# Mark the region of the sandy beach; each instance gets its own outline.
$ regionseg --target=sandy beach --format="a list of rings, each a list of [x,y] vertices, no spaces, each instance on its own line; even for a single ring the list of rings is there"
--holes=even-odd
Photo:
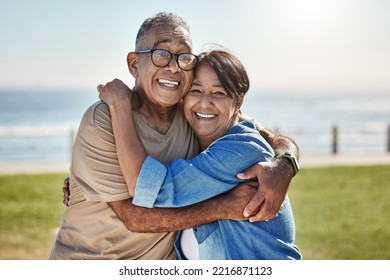
[[[310,168],[330,166],[345,166],[368,165],[390,165],[390,153],[382,153],[362,154],[355,153],[351,154],[340,154],[336,155],[328,154],[304,154],[301,156],[300,163],[301,168]],[[8,162],[0,162],[0,175],[23,174],[53,173],[61,172],[68,173],[69,171],[70,162],[66,161],[12,161]]]

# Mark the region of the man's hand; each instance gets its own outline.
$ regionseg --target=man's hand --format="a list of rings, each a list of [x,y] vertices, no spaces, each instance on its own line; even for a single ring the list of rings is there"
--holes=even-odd
[[[63,189],[63,203],[65,206],[69,206],[70,194],[69,184],[70,178],[68,177],[64,180]]]
[[[255,180],[254,182],[248,182],[240,184],[229,192],[221,195],[217,198],[221,200],[219,204],[224,209],[220,211],[222,211],[225,213],[224,218],[234,220],[247,220],[248,218],[243,216],[244,209],[255,194],[257,189],[258,184]]]
[[[282,207],[283,202],[287,193],[288,187],[294,174],[291,170],[291,163],[284,159],[275,159],[270,162],[262,162],[253,166],[244,172],[236,175],[240,179],[246,180],[257,177],[258,183],[258,190],[246,207],[244,211],[244,216],[249,218],[249,222],[263,221],[267,221],[277,216],[278,213]]]

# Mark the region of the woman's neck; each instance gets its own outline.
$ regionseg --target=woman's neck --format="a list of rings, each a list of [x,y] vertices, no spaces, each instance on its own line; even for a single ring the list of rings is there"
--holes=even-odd
[[[221,135],[213,135],[213,137],[207,137],[195,135],[197,136],[200,148],[200,151],[204,151],[205,150],[214,142],[223,136],[235,125],[239,122],[237,117],[236,117],[232,119],[234,120],[233,121]]]

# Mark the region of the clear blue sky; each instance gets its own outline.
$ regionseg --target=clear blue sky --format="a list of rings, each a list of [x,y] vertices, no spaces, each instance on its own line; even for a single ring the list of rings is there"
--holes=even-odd
[[[206,44],[214,43],[222,45],[234,53],[244,62],[251,78],[252,89],[271,91],[327,91],[331,92],[346,91],[370,91],[390,92],[390,1],[384,0],[203,0],[185,1],[181,0],[159,1],[144,0],[140,1],[122,0],[0,0],[0,87],[52,87],[95,88],[97,84],[105,82],[117,77],[131,85],[133,81],[128,73],[125,58],[128,52],[133,50],[136,32],[144,19],[160,11],[175,12],[190,23],[195,47],[194,52],[200,52]]]

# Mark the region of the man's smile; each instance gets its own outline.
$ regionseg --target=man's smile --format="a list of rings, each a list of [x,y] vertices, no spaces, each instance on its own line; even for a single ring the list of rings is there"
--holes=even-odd
[[[158,79],[158,83],[163,86],[169,88],[177,88],[179,86],[179,82],[178,81],[174,81],[165,79]]]

